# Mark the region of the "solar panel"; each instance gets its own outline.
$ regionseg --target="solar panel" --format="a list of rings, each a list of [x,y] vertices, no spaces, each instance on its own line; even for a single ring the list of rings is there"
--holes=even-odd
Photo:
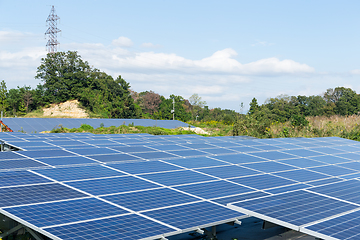
[[[22,223],[51,238],[62,239],[89,239],[91,231],[91,237],[114,239],[136,239],[140,238],[155,239],[176,234],[182,231],[191,231],[201,227],[211,226],[241,218],[247,214],[288,227],[322,237],[328,228],[326,224],[335,222],[339,218],[355,222],[356,216],[348,214],[359,209],[360,173],[360,143],[339,138],[255,139],[224,137],[209,138],[195,135],[165,136],[154,136],[146,134],[122,135],[96,135],[87,133],[73,134],[46,134],[0,133],[0,139],[10,139],[14,145],[18,144],[28,151],[0,152],[0,209],[3,214],[20,219]],[[347,233],[349,238],[356,237],[343,224],[341,230]],[[133,229],[125,234],[122,229]],[[332,231],[333,237],[341,231]]]

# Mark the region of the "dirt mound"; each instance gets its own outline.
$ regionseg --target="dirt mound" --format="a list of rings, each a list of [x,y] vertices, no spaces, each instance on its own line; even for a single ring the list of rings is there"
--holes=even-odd
[[[85,110],[80,108],[78,100],[70,100],[63,103],[57,104],[51,104],[51,107],[47,108],[43,108],[43,116],[60,117],[82,118],[87,118],[89,117]]]

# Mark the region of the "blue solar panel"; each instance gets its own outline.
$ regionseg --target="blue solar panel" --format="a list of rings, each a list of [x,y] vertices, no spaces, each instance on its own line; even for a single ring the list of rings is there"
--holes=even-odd
[[[25,157],[20,155],[15,152],[0,152],[0,160],[5,160],[20,159],[24,159]]]
[[[360,228],[359,224],[360,218],[360,211],[356,211],[347,214],[330,219],[329,220],[314,224],[310,226],[304,227],[307,229],[313,231],[317,233],[324,234],[325,236],[329,236],[335,239],[349,239],[353,240],[357,239],[360,232]]]
[[[149,189],[159,187],[158,185],[149,182],[130,176],[123,177],[108,178],[104,179],[70,182],[66,183],[71,186],[94,195],[101,195],[117,193],[133,191],[145,189]]]
[[[109,167],[115,168],[128,173],[135,174],[147,173],[156,172],[179,170],[181,169],[181,168],[165,163],[158,161],[148,161],[144,162],[129,163],[117,164],[108,164]]]
[[[282,150],[282,152],[294,155],[301,157],[306,157],[317,156],[322,155],[322,153],[316,152],[309,149],[293,149],[291,150]]]
[[[328,165],[329,166],[324,166],[309,168],[313,171],[315,171],[321,173],[327,174],[331,176],[338,176],[350,174],[358,172],[357,171],[341,167],[340,166]]]
[[[132,153],[132,155],[145,159],[151,160],[154,159],[165,159],[179,157],[177,156],[169,153],[163,152],[149,152],[147,153]]]
[[[295,158],[297,159],[282,160],[277,162],[282,163],[289,165],[292,165],[297,167],[302,168],[312,167],[326,165],[326,163],[321,162],[313,160],[312,160],[305,158]]]
[[[54,166],[68,165],[87,164],[94,164],[98,162],[91,160],[91,159],[79,156],[74,156],[76,157],[63,157],[45,158],[38,158],[37,160],[44,163]]]
[[[299,191],[270,196],[259,199],[246,201],[247,202],[235,203],[231,205],[239,207],[249,210],[257,214],[262,214],[275,219],[298,226],[306,224],[332,216],[344,212],[358,208],[356,205],[343,202],[301,190],[297,190]]]
[[[263,189],[273,188],[276,187],[289,185],[297,183],[295,181],[289,180],[274,176],[266,174],[267,175],[259,175],[247,177],[237,178],[231,179],[231,181],[237,183],[250,187],[262,190]]]
[[[1,195],[0,207],[13,206],[34,203],[46,202],[53,201],[85,197],[86,195],[82,193],[57,183],[55,184],[47,184],[28,186],[2,188],[0,188],[0,197]]]
[[[127,154],[122,154],[118,153],[120,154],[113,154],[95,155],[89,155],[88,157],[90,158],[104,163],[109,162],[116,162],[131,161],[142,160],[138,158]]]
[[[242,186],[232,183],[225,181],[214,181],[212,182],[200,183],[188,185],[180,186],[176,187],[176,189],[192,194],[199,197],[211,199],[212,198],[217,198],[222,197],[244,193],[251,192],[255,191],[253,189]]]
[[[260,174],[262,173],[257,171],[238,166],[230,165],[232,166],[225,166],[206,168],[202,169],[198,169],[198,171],[208,174],[218,177],[223,178],[229,178],[245,176]]]
[[[147,210],[175,205],[187,203],[197,201],[200,199],[175,191],[170,189],[162,188],[164,189],[158,189],[143,191],[136,192],[123,194],[119,194],[103,197],[102,198],[114,203],[125,207],[134,211],[140,211]]]
[[[344,153],[344,151],[338,149],[327,147],[322,147],[320,148],[312,148],[311,150],[326,154],[331,154]]]
[[[303,184],[299,183],[301,184],[296,184],[287,186],[279,187],[271,189],[267,189],[266,192],[274,194],[286,193],[292,191],[303,189],[305,189],[310,187],[312,186],[307,184]]]
[[[132,214],[123,216],[115,217],[80,223],[50,228],[46,228],[47,231],[54,235],[55,235],[64,240],[72,240],[76,239],[78,240],[101,239],[107,240],[120,239],[141,239],[143,238],[159,236],[165,232],[173,232],[176,230],[137,215]]]
[[[207,153],[214,154],[231,154],[236,153],[236,151],[223,148],[213,148],[211,149],[202,149],[202,151]]]
[[[119,151],[111,150],[113,149],[103,148],[92,148],[90,149],[87,148],[83,149],[71,149],[70,151],[75,153],[78,154],[87,156],[91,155],[95,155],[112,154],[119,153]]]
[[[33,160],[27,159],[21,160],[21,159],[19,160],[4,160],[0,161],[0,170],[19,169],[25,169],[42,167],[46,167],[48,165],[43,164]]]
[[[185,184],[199,182],[210,181],[215,180],[215,178],[202,174],[190,171],[177,171],[175,172],[170,172],[158,173],[142,175],[143,178],[162,184],[167,185],[167,186]]]
[[[275,172],[291,170],[297,169],[294,167],[280,163],[281,162],[262,162],[260,163],[253,163],[245,164],[242,166],[249,168],[268,173]]]
[[[6,211],[32,224],[42,227],[75,222],[117,215],[128,213],[128,211],[104,202],[93,198],[88,199],[83,199],[49,203],[9,208],[5,208]]]
[[[227,197],[223,197],[218,199],[212,200],[214,201],[221,204],[225,205],[225,206],[230,203],[238,202],[250,199],[253,199],[262,197],[270,195],[270,194],[264,192],[258,191],[257,192],[247,193],[239,195]]]
[[[271,151],[273,152],[259,152],[251,153],[252,155],[260,157],[266,159],[273,160],[277,160],[286,159],[295,158],[296,156],[281,152],[275,151]]]
[[[11,171],[9,172],[0,172],[0,187],[11,186],[24,185],[29,184],[33,184],[50,182],[51,181],[47,179],[27,171]]]
[[[340,199],[355,203],[360,204],[360,197],[358,193],[359,193],[360,189],[360,181],[356,180],[351,180],[347,181],[344,181],[327,185],[317,187],[309,189],[312,191]]]
[[[156,136],[144,134],[118,135],[106,134],[102,135],[86,134],[54,134],[30,135],[19,133],[6,133],[0,135],[5,137],[29,150],[12,153],[0,153],[0,196],[11,195],[7,198],[1,197],[0,204],[19,210],[15,215],[23,219],[34,216],[33,223],[37,228],[42,227],[42,232],[53,230],[68,239],[80,239],[84,234],[81,229],[86,222],[91,222],[95,228],[103,224],[116,224],[112,222],[100,222],[106,219],[112,219],[133,215],[121,209],[155,214],[157,219],[164,222],[156,213],[170,214],[163,219],[171,219],[179,225],[182,220],[177,219],[177,214],[183,214],[191,229],[198,227],[197,219],[193,221],[187,210],[181,211],[181,207],[194,205],[204,201],[209,203],[214,202],[224,205],[234,202],[239,202],[240,216],[244,213],[269,219],[288,227],[300,224],[312,224],[312,221],[324,221],[328,218],[336,218],[337,214],[342,215],[360,205],[360,197],[356,197],[360,190],[359,181],[354,179],[360,178],[360,143],[338,138],[257,139],[251,140],[229,137],[209,138],[193,135],[169,136]],[[250,198],[269,211],[269,215],[245,208]],[[98,208],[94,209],[88,201],[93,195],[97,195]],[[216,219],[198,214],[205,218],[204,222],[215,224]],[[57,232],[56,224],[61,225],[66,234]],[[200,204],[197,212],[207,211],[207,207]],[[153,232],[149,231],[144,237],[151,239]],[[60,182],[60,184],[51,183],[50,178]],[[30,169],[33,171],[13,171],[20,169]],[[101,146],[96,148],[83,142]],[[26,159],[21,155],[29,155],[32,159]],[[179,229],[171,228],[165,234]],[[294,199],[282,198],[287,194]],[[231,151],[240,151],[248,153],[231,153]],[[180,213],[175,213],[170,209],[177,209]],[[225,214],[220,221],[226,221]],[[41,219],[48,223],[41,225]],[[2,207],[3,213],[10,214]],[[110,208],[104,207],[111,202]],[[101,237],[106,238],[108,231]],[[152,239],[159,239],[160,234]],[[273,201],[269,197],[277,197]]]
[[[224,221],[226,219],[232,219],[241,217],[243,214],[226,208],[224,207],[207,202],[199,202],[201,203],[196,203],[180,206],[156,210],[144,213],[145,215],[179,228],[184,229],[190,228],[195,226],[199,226],[220,221]],[[199,214],[199,209],[201,209],[201,214]]]
[[[86,179],[97,178],[117,176],[121,176],[126,175],[122,173],[102,166],[97,165],[95,166],[70,167],[63,168],[47,169],[37,170],[36,172],[58,181],[66,181]]]
[[[331,164],[342,163],[351,161],[352,160],[348,160],[340,157],[330,155],[326,155],[324,156],[310,157],[310,159],[322,162],[329,164]]]
[[[329,178],[329,175],[327,175],[310,171],[304,169],[300,169],[298,170],[294,170],[285,172],[275,173],[275,175],[290,179],[295,181],[304,182],[313,181],[322,179]]]
[[[170,160],[166,160],[166,162],[178,165],[179,166],[185,167],[188,168],[193,168],[208,167],[215,166],[228,165],[228,163],[224,163],[224,162],[213,159],[206,157],[195,157],[191,158],[178,159]]]
[[[30,151],[22,151],[21,154],[32,158],[40,158],[57,157],[73,156],[77,156],[76,155],[66,151],[64,150],[60,150],[48,150]]]
[[[131,153],[148,152],[152,152],[157,150],[150,148],[143,146],[133,146],[129,147],[123,146],[111,146],[111,148],[116,150],[119,151],[126,153]]]
[[[239,153],[239,154],[230,155],[214,156],[213,158],[229,162],[230,163],[238,164],[256,162],[261,162],[266,160],[257,157]]]

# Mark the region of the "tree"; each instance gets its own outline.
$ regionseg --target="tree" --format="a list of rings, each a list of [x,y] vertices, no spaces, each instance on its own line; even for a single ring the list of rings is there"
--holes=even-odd
[[[0,111],[6,112],[6,110],[8,107],[9,106],[7,98],[8,93],[5,81],[3,79],[0,84]]]
[[[193,95],[189,97],[189,101],[192,106],[196,106],[202,108],[206,105],[206,101],[201,101],[202,98],[196,93],[193,94]]]
[[[88,87],[89,83],[89,75],[93,72],[88,63],[83,61],[77,52],[69,51],[65,52],[49,53],[46,58],[41,58],[41,65],[37,69],[37,74],[35,78],[42,80],[45,91],[44,94],[44,100],[49,103],[56,103],[63,102],[70,99],[77,99],[84,88]]]
[[[250,103],[250,108],[248,114],[251,115],[255,113],[259,108],[259,106],[256,98],[254,97]]]

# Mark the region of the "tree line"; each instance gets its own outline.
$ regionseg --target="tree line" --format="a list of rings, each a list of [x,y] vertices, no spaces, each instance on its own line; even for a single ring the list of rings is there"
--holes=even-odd
[[[80,55],[75,51],[49,53],[46,58],[41,58],[41,63],[37,70],[35,78],[42,81],[37,87],[33,89],[29,86],[25,86],[7,90],[4,79],[0,84],[0,109],[7,116],[23,116],[32,111],[39,110],[52,104],[77,99],[85,109],[87,109],[91,117],[110,118],[141,118],[164,119],[172,119],[173,99],[175,102],[175,118],[182,121],[199,120],[209,121],[210,120],[222,121],[228,124],[232,124],[240,115],[234,111],[220,108],[210,109],[206,104],[197,94],[192,95],[189,99],[185,99],[181,96],[171,95],[167,98],[152,91],[147,91],[138,93],[130,89],[130,84],[120,76],[115,79],[111,76],[95,68],[91,67],[87,61],[83,61]]]

